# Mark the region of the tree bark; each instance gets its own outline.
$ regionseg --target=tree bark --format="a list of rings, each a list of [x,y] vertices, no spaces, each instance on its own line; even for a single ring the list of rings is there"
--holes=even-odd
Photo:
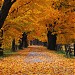
[[[23,36],[22,39],[22,46],[23,48],[27,48],[28,46],[27,36],[28,35],[24,32],[22,36]]]
[[[15,52],[16,51],[15,44],[15,39],[13,39],[12,44],[12,51]]]
[[[20,38],[19,43],[19,49],[22,49],[22,40]]]
[[[0,29],[1,29],[7,16],[8,16],[9,11],[13,3],[17,1],[15,0],[11,1],[13,0],[4,0],[4,2],[0,11]]]
[[[47,48],[51,50],[56,50],[56,41],[57,37],[56,39],[56,34],[52,35],[52,32],[48,31],[47,37],[48,39],[48,47]]]
[[[2,46],[3,38],[3,31],[4,30],[0,29],[0,56],[3,56],[3,50]]]

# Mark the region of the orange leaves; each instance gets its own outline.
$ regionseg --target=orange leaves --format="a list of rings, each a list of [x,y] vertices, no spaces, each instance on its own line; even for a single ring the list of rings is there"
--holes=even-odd
[[[63,55],[57,54],[53,51],[48,50],[44,47],[40,46],[30,46],[30,47],[24,50],[19,51],[15,54],[7,57],[5,57],[1,59],[0,60],[0,74],[3,75],[25,75],[23,74],[30,75],[39,75],[37,74],[42,75],[48,75],[46,74],[51,75],[49,74],[54,75],[60,75],[58,74],[62,75],[66,75],[64,74],[69,75],[74,74],[74,62],[75,60],[73,59],[65,58]]]
[[[2,0],[0,0],[0,9],[2,5]]]
[[[58,39],[62,44],[64,42],[66,41],[64,39],[68,39],[66,37],[68,37],[68,38],[69,40],[73,38],[74,39],[75,39],[74,35],[75,31],[75,16],[74,7],[67,6],[69,5],[74,6],[74,5],[73,1],[74,3],[75,1],[71,0],[72,1],[65,0],[67,1],[63,0],[17,0],[13,5],[10,10],[9,13],[8,17],[6,21],[7,22],[6,24],[15,30],[16,28],[16,30],[13,36],[12,37],[16,36],[15,35],[20,37],[19,33],[26,31],[24,32],[31,32],[29,33],[28,34],[28,40],[30,40],[34,38],[38,38],[39,40],[46,41],[47,39],[46,34],[47,34],[46,23],[47,25],[52,24],[53,28],[54,26],[54,32],[51,33],[53,34],[57,34],[59,39],[60,37],[64,36],[63,37],[63,42],[61,42],[61,38],[60,40]],[[53,31],[50,27],[49,25],[47,28],[51,31]],[[7,29],[7,28],[8,27],[4,28]],[[8,30],[12,31],[10,29]],[[73,35],[70,34],[73,33]],[[9,32],[11,33],[13,32]],[[71,36],[69,37],[67,36]],[[65,33],[65,36],[64,35]]]

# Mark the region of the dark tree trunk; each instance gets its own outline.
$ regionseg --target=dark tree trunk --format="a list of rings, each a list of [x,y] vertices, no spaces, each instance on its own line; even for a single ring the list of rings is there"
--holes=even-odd
[[[27,48],[28,46],[27,36],[28,35],[24,32],[22,36],[23,36],[22,39],[22,46],[23,48]]]
[[[52,50],[56,50],[56,41],[57,37],[56,39],[56,34],[54,35],[50,34],[53,32],[48,31],[47,37],[48,39],[48,49]]]
[[[30,41],[30,45],[33,45],[32,40]]]
[[[15,39],[13,39],[12,44],[12,51],[15,52],[16,51],[15,44]]]
[[[18,48],[18,45],[15,45],[15,49],[17,52]]]
[[[2,46],[3,38],[3,30],[0,30],[0,56],[3,56],[3,50]]]
[[[19,40],[19,49],[22,49],[22,40]]]
[[[74,44],[74,57],[75,55],[75,42]]]
[[[11,7],[14,2],[16,2],[16,0],[4,0],[4,2],[0,11],[0,28],[1,32],[3,30],[1,29],[8,14]],[[0,45],[0,54],[2,57],[3,53],[3,49],[1,48],[2,46],[2,42],[3,34],[4,33],[0,32],[1,37],[0,35],[0,42],[1,40]]]
[[[1,29],[7,16],[11,7],[14,2],[16,2],[16,0],[4,0],[4,2],[0,11],[0,29]]]

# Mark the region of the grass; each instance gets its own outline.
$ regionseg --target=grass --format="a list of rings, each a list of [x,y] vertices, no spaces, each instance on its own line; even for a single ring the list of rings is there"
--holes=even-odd
[[[8,51],[4,51],[4,54],[15,54],[17,52],[13,52],[10,50],[6,50]]]
[[[59,50],[55,52],[58,54],[65,54],[65,51],[63,50]]]
[[[3,56],[0,56],[0,60],[1,59],[5,57],[10,56],[16,54],[16,52],[12,52],[11,50],[7,50],[3,51]]]
[[[16,52],[12,52],[11,50],[6,50],[8,51],[4,51],[4,58],[5,56],[9,56],[15,54],[16,54]]]
[[[60,50],[55,52],[58,54],[63,54],[65,56],[63,57],[70,58],[74,58],[74,56],[72,52],[71,57],[69,55],[67,56],[65,51],[64,50]]]
[[[2,57],[4,56],[0,56],[0,59],[4,58]]]

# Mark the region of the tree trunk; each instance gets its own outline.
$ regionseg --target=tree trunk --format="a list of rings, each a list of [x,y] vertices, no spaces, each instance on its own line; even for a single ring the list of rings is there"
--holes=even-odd
[[[16,0],[4,0],[4,2],[0,11],[0,29],[1,29],[7,16],[11,7],[14,2],[16,2]]]
[[[2,46],[2,42],[3,38],[2,40],[3,36],[3,32],[2,29],[1,29],[8,14],[11,7],[14,2],[16,2],[16,0],[4,0],[4,2],[0,11],[0,32],[1,30],[0,35],[0,56],[4,55],[3,54],[3,49],[1,48]]]
[[[57,40],[56,35],[57,34],[53,35],[52,36],[52,32],[48,31],[47,37],[48,39],[48,49],[52,50],[56,50],[56,38]]]
[[[3,56],[3,50],[2,46],[3,38],[3,30],[1,28],[0,33],[0,56]]]
[[[13,39],[12,44],[12,51],[15,52],[16,51],[15,44],[15,39]]]
[[[22,40],[19,40],[19,49],[22,49]]]
[[[24,32],[22,36],[23,36],[22,39],[22,46],[23,48],[27,48],[28,46],[27,36],[28,35]]]
[[[33,45],[32,40],[30,41],[30,45]]]

